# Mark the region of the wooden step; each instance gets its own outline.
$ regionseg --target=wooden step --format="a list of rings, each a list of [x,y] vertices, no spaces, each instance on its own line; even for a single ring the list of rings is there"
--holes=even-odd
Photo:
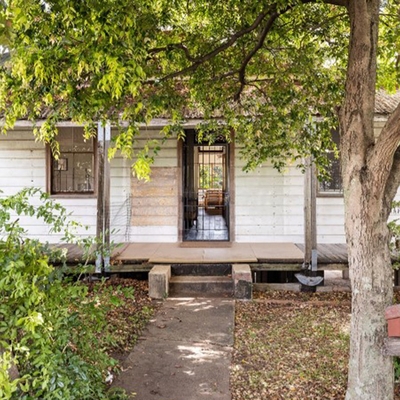
[[[193,297],[233,297],[234,289],[233,281],[231,276],[173,276],[170,280],[169,293],[170,297],[186,297],[184,296]]]

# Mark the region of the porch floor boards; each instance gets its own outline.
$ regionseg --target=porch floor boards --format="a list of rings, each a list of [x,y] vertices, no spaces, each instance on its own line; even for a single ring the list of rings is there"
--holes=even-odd
[[[224,246],[213,247],[209,244],[202,247],[201,243],[194,243],[192,247],[187,243],[128,243],[114,252],[113,257],[116,263],[120,265],[119,272],[129,267],[134,268],[134,264],[146,263],[150,265],[159,264],[213,264],[236,263],[249,263],[254,270],[258,265],[261,269],[288,270],[300,269],[304,259],[303,245],[292,243],[228,243]],[[344,269],[348,267],[346,244],[320,244],[318,248],[318,261],[326,269]]]
[[[150,270],[152,265],[157,264],[218,264],[249,263],[254,270],[293,270],[300,269],[304,259],[304,245],[292,243],[243,243],[215,242],[215,248],[212,242],[208,243],[195,242],[191,243],[186,242],[182,243],[122,243],[113,251],[111,272],[126,272]],[[318,252],[318,266],[322,269],[345,269],[348,265],[346,244],[319,244],[317,248]],[[57,244],[57,248],[66,248],[68,252],[68,259],[71,264],[78,263],[82,258],[82,250],[76,246],[68,244]]]
[[[318,259],[318,263],[325,264],[335,264],[348,263],[347,248],[347,244],[317,244]],[[304,253],[304,244],[297,244],[298,248]]]

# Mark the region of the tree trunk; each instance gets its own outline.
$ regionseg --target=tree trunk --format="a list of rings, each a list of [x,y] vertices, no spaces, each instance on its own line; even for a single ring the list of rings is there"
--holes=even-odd
[[[340,114],[342,171],[345,202],[345,220],[349,259],[350,277],[352,288],[352,307],[350,353],[348,384],[346,400],[393,400],[393,372],[392,359],[382,354],[383,344],[386,333],[385,308],[392,303],[393,287],[392,271],[388,244],[389,240],[387,221],[390,211],[390,204],[395,192],[388,182],[392,177],[391,172],[395,147],[375,140],[373,127],[376,75],[376,51],[378,34],[379,0],[349,0],[349,12],[351,23],[351,31],[345,100]]]
[[[391,358],[382,354],[383,345],[386,335],[386,322],[384,318],[385,308],[392,303],[393,289],[393,275],[388,248],[388,232],[386,224],[386,219],[381,217],[381,208],[377,206],[369,194],[364,191],[358,201],[347,199],[346,204],[347,209],[346,218],[348,243],[350,271],[350,276],[352,287],[352,308],[350,354],[348,385],[346,400],[373,400],[380,399],[388,400],[393,398],[393,369]]]

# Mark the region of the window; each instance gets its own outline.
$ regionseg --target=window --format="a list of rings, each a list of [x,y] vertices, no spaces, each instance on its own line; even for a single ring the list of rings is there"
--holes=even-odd
[[[85,140],[83,136],[83,128],[77,127],[70,127],[68,128],[59,128],[58,140],[60,148],[60,155],[58,160],[54,159],[49,148],[50,170],[50,174],[49,185],[51,194],[94,194],[95,190],[95,138]]]
[[[328,158],[330,162],[330,165],[328,173],[331,179],[326,179],[319,182],[319,194],[328,195],[342,195],[343,191],[341,173],[340,157],[336,159],[334,152],[328,153]],[[338,129],[332,131],[332,139],[338,148],[339,147],[340,139]]]

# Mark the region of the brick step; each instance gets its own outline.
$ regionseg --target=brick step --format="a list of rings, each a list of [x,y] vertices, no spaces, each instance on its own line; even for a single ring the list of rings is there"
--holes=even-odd
[[[187,296],[210,297],[233,297],[234,293],[234,283],[231,276],[185,276],[172,276],[169,283],[169,294],[171,297],[178,296]]]

